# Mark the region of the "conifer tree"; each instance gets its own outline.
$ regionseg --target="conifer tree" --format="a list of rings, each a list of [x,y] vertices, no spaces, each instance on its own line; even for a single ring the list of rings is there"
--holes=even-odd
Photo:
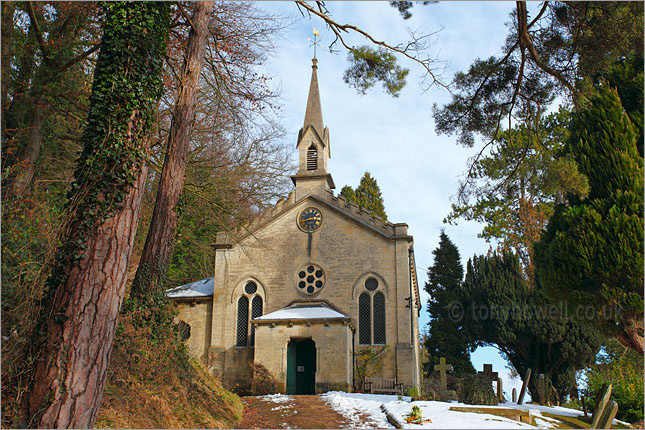
[[[593,363],[604,337],[594,326],[568,318],[565,306],[546,302],[540,292],[530,288],[523,276],[517,256],[509,253],[494,254],[485,256],[476,256],[468,261],[466,275],[460,291],[459,308],[463,316],[462,331],[478,344],[495,346],[503,353],[516,371],[522,376],[530,367],[533,375],[527,385],[533,399],[542,402],[561,403],[575,386],[575,372]],[[537,380],[538,374],[544,374],[548,382],[556,389],[546,398],[538,399]]]
[[[590,188],[589,196],[585,199],[570,198],[569,205],[558,206],[541,240],[536,246],[536,265],[538,280],[554,297],[577,300],[579,304],[595,308],[592,313],[582,312],[581,317],[593,319],[624,345],[643,354],[643,199],[643,162],[637,151],[638,131],[624,111],[618,93],[605,85],[599,87],[588,108],[578,112],[570,128],[569,151],[579,165],[580,171],[588,177]]]
[[[340,196],[344,197],[347,202],[355,202],[356,200],[356,196],[354,191],[350,186],[346,185],[341,189],[341,190],[339,194]]]
[[[473,345],[461,331],[461,324],[459,316],[451,314],[451,307],[457,297],[462,281],[464,272],[458,249],[442,230],[439,245],[433,252],[434,262],[428,271],[428,280],[425,285],[425,290],[430,296],[428,303],[428,312],[430,316],[429,331],[425,341],[425,346],[428,356],[426,374],[430,374],[433,370],[435,364],[439,364],[440,357],[445,357],[448,363],[453,365],[454,375],[459,377],[469,374],[474,374],[475,370],[470,360],[470,354],[473,349]]]
[[[129,258],[134,242],[147,170],[145,163],[156,106],[163,90],[161,73],[170,23],[168,3],[158,2],[107,2],[103,36],[94,76],[90,106],[82,140],[84,145],[78,161],[66,208],[68,214],[63,228],[51,273],[46,282],[40,313],[33,337],[33,352],[36,363],[26,405],[30,426],[42,428],[90,428],[94,426],[103,393],[119,310],[125,291]]]
[[[372,177],[369,172],[366,171],[355,191],[355,201],[361,209],[367,209],[372,216],[379,216],[385,221],[387,220],[387,216],[385,212],[383,200],[380,189],[375,178]]]

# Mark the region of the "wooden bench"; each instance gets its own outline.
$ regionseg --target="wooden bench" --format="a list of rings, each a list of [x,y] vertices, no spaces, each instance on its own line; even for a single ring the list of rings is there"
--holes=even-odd
[[[396,378],[364,378],[363,385],[363,390],[365,393],[376,394],[394,394],[403,395],[403,383],[398,383]]]

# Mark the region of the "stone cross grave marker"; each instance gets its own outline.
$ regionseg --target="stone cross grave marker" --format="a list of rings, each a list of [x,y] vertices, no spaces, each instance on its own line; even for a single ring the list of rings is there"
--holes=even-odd
[[[492,364],[484,364],[483,367],[483,371],[479,371],[478,373],[484,375],[486,378],[492,380],[490,381],[495,381],[498,377],[498,372],[493,372],[492,369]]]
[[[526,391],[529,380],[531,376],[531,370],[530,367],[527,371],[523,380],[523,384],[522,385],[517,403],[518,405],[522,405],[523,401]]]
[[[615,401],[611,400],[605,407],[603,412],[599,420],[597,428],[602,429],[611,429],[611,425],[617,413],[618,405]]]
[[[441,357],[440,360],[440,364],[434,366],[434,370],[440,372],[440,379],[441,389],[444,391],[448,390],[447,389],[447,382],[446,371],[449,371],[453,369],[453,366],[449,364],[446,364],[446,360],[445,357]]]
[[[592,421],[591,428],[598,428],[599,422],[608,403],[611,395],[612,389],[612,384],[608,384],[610,385],[604,387],[601,390],[596,403],[592,417]]]
[[[513,388],[512,393],[512,402],[515,403],[517,402],[517,392],[516,388]]]
[[[498,374],[498,372],[493,372],[492,369],[492,364],[484,364],[483,367],[483,371],[480,371],[477,373],[483,375],[487,380],[488,378],[491,382],[495,381],[499,382],[498,383],[497,387],[498,391],[496,396],[499,401],[500,396],[499,387],[500,389]]]

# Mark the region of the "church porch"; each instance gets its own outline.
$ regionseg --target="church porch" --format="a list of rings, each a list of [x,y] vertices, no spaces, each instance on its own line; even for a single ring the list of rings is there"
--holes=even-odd
[[[256,335],[255,340],[255,362],[262,364],[272,373],[278,382],[278,392],[292,394],[310,394],[326,392],[332,390],[351,391],[353,368],[352,364],[353,354],[352,345],[354,330],[350,317],[338,312],[323,304],[310,303],[291,306],[253,320]]]

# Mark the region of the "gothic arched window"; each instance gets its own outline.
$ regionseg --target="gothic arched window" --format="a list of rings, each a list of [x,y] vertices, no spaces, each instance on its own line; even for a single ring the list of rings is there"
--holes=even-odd
[[[317,147],[313,144],[311,144],[309,148],[307,150],[307,170],[315,170],[319,167],[317,165],[318,160]]]
[[[253,347],[255,338],[254,328],[250,324],[252,319],[261,316],[263,311],[263,305],[262,298],[257,294],[258,290],[257,283],[250,281],[245,284],[243,289],[243,293],[238,300],[237,313],[237,326],[236,347]]]
[[[237,329],[236,346],[241,347],[246,347],[248,342],[248,319],[249,311],[248,313],[249,302],[247,296],[241,296],[238,301],[237,324]]]
[[[368,345],[373,344],[382,345],[386,343],[386,322],[385,295],[379,289],[379,283],[377,279],[373,277],[368,277],[364,283],[365,291],[360,294],[359,299],[359,345]]]
[[[374,336],[374,344],[385,344],[385,297],[382,292],[377,292],[373,297],[373,314]]]
[[[371,344],[371,315],[370,296],[366,293],[362,293],[359,297],[359,344],[363,345],[367,345]]]
[[[262,298],[256,295],[252,300],[251,305],[251,319],[253,319],[262,316],[263,308]],[[255,335],[255,327],[251,326],[251,332],[250,345],[254,347]]]

